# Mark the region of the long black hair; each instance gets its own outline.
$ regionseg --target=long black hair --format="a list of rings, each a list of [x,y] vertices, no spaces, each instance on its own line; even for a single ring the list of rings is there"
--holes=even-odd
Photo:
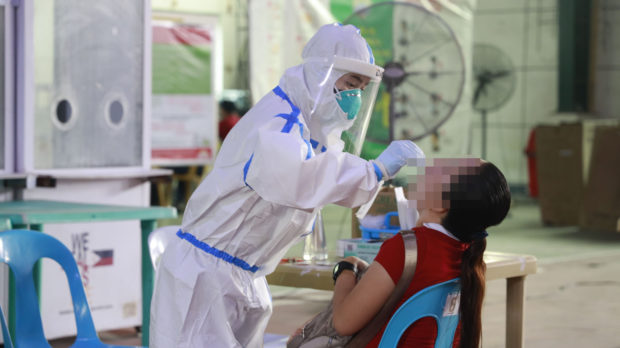
[[[450,183],[449,192],[444,192],[444,200],[449,201],[448,212],[441,222],[444,227],[462,241],[470,243],[470,247],[462,255],[460,282],[461,286],[460,309],[460,348],[475,348],[480,345],[481,335],[481,317],[482,303],[485,291],[485,277],[486,265],[483,259],[483,254],[486,248],[485,230],[489,227],[500,223],[506,216],[510,207],[511,197],[509,187],[504,176],[496,166],[489,162],[484,162],[478,167],[474,168],[473,173],[465,173],[457,176]]]

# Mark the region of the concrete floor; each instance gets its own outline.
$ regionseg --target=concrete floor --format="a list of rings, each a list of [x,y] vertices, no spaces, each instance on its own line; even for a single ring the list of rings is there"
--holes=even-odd
[[[501,226],[489,230],[488,250],[535,255],[538,259],[539,271],[526,279],[525,347],[577,347],[620,348],[620,252],[620,235],[582,232],[575,227],[542,227],[538,206],[534,202],[523,200],[514,203],[510,214]],[[324,291],[272,286],[274,313],[267,328],[267,333],[288,335],[325,306],[330,297],[330,292]],[[505,347],[505,280],[495,280],[488,283],[483,312],[483,348]],[[335,239],[347,237],[350,215],[346,210],[337,208],[325,210],[324,216],[329,246],[335,246]],[[130,345],[140,343],[139,335],[132,329],[101,332],[102,339],[109,343]],[[52,347],[67,348],[72,342],[72,338],[51,341]],[[301,255],[302,244],[293,247],[287,255]]]

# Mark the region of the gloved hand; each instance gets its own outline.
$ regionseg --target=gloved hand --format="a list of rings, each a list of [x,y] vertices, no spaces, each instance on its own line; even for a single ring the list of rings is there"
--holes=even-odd
[[[414,142],[407,140],[400,140],[396,141],[392,141],[386,149],[379,155],[375,161],[379,166],[385,179],[393,178],[401,168],[407,164],[407,160],[411,158],[414,159],[422,159],[426,157],[423,152]]]

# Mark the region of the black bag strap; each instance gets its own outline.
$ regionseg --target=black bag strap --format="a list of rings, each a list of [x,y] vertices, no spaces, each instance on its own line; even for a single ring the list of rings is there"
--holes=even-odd
[[[417,262],[417,243],[415,233],[411,230],[399,231],[403,238],[405,250],[405,256],[403,273],[390,296],[384,305],[374,318],[360,331],[356,334],[346,346],[348,348],[362,347],[366,346],[371,339],[373,339],[390,317],[394,309],[402,298],[406,290],[409,286],[413,278]]]

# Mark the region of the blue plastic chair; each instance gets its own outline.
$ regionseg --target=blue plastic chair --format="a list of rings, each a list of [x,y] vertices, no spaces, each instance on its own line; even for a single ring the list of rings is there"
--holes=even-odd
[[[12,340],[11,339],[7,326],[3,311],[1,307],[0,308],[0,320],[2,327],[2,335],[4,343],[3,342],[4,348],[13,348]]]
[[[435,319],[437,323],[437,336],[434,347],[437,348],[451,348],[459,318],[460,284],[458,278],[451,280],[428,287],[415,294],[399,307],[390,320],[387,325],[378,348],[389,348],[396,347],[400,339],[406,330],[415,322],[424,317],[431,317]]]
[[[76,262],[71,252],[60,241],[44,233],[27,230],[10,230],[0,233],[0,261],[8,264],[14,275],[16,292],[15,297],[16,305],[14,344],[19,347],[51,347],[44,336],[38,301],[33,278],[33,271],[35,263],[43,257],[51,258],[61,265],[66,274],[72,298],[76,323],[77,336],[72,348],[109,347],[123,347],[107,345],[100,341],[95,330],[93,322]]]
[[[2,331],[3,343],[5,348],[13,348],[13,346],[9,332],[7,327],[6,320],[1,306],[0,308],[0,322],[2,327]],[[0,231],[3,231],[11,229],[11,224],[10,220],[6,219],[0,219]]]

